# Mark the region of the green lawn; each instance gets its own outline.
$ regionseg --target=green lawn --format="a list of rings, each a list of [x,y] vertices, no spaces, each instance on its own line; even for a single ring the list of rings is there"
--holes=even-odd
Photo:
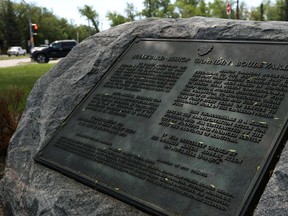
[[[0,60],[7,60],[14,59],[25,58],[29,58],[30,56],[30,54],[26,54],[25,56],[21,55],[22,56],[16,56],[14,55],[9,57],[8,55],[0,55]]]
[[[25,106],[25,102],[36,80],[39,78],[55,65],[56,64],[26,64],[28,65],[16,66],[14,67],[0,68],[0,94],[6,96],[10,88],[15,89],[20,89],[24,94],[23,100],[23,104],[21,105],[20,110],[23,110]]]

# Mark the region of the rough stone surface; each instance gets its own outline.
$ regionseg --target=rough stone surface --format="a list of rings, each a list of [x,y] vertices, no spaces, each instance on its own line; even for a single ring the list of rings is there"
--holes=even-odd
[[[109,216],[132,215],[147,215],[135,208],[90,188],[34,162],[33,158],[38,151],[52,135],[61,123],[96,83],[109,67],[129,45],[135,37],[166,38],[185,38],[219,40],[247,40],[288,41],[288,29],[287,22],[259,22],[237,21],[197,17],[187,19],[148,19],[122,25],[97,34],[88,38],[73,49],[71,53],[40,79],[36,83],[28,99],[27,107],[18,128],[11,141],[4,178],[0,181],[0,194],[4,204],[5,214],[19,216],[31,215],[35,216],[40,215],[44,216],[53,215],[105,215]],[[270,215],[288,215],[288,171],[287,167],[288,159],[288,149],[284,148],[281,158],[254,214],[258,216]]]

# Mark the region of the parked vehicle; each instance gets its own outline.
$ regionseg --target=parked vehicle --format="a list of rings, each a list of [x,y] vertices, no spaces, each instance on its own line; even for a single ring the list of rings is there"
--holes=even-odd
[[[58,40],[60,41],[56,41],[50,44],[49,47],[38,50],[35,50],[35,51],[31,53],[31,57],[33,61],[34,60],[39,63],[48,63],[51,58],[55,59],[65,57],[72,49],[78,43],[74,40]]]
[[[35,52],[33,51],[41,50],[48,47],[48,45],[44,44],[33,48],[32,50],[31,48],[31,53]]]
[[[14,47],[10,47],[7,52],[7,54],[10,58],[11,55],[19,56],[20,55],[26,55],[26,50],[21,48],[20,46],[12,46]]]

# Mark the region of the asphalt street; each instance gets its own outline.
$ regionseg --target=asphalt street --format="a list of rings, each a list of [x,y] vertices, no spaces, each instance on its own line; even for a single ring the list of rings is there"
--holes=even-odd
[[[26,64],[31,63],[31,59],[27,54],[27,58],[16,58],[5,60],[0,60],[0,68],[7,67],[17,66]],[[49,63],[56,63],[60,61],[62,59],[59,59],[55,60],[50,60]],[[34,62],[32,62],[36,64],[38,63]]]
[[[28,58],[11,59],[5,60],[0,60],[0,68],[3,67],[7,67],[16,66],[24,64],[31,62],[31,61],[30,57],[26,57]]]

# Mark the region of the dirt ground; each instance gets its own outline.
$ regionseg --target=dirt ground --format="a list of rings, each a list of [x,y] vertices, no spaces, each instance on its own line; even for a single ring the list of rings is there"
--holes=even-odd
[[[5,157],[1,157],[0,155],[0,179],[3,177],[5,165]],[[5,215],[3,213],[3,208],[1,198],[0,201],[0,216],[1,216]]]

